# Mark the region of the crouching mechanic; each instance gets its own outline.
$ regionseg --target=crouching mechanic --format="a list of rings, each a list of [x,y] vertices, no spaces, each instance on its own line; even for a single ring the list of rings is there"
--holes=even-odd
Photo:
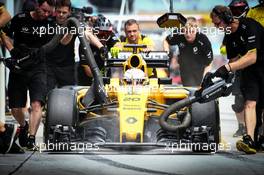
[[[22,13],[18,14],[12,18],[10,28],[8,28],[8,33],[10,37],[13,37],[14,45],[7,44],[9,38],[5,37],[6,45],[7,49],[10,51],[11,55],[14,60],[21,60],[24,58],[30,57],[24,64],[19,71],[15,68],[10,70],[8,88],[9,106],[11,109],[12,114],[20,125],[19,142],[22,147],[26,147],[30,150],[35,150],[36,148],[35,138],[42,116],[42,106],[44,105],[46,94],[46,69],[44,57],[45,55],[34,51],[38,51],[40,47],[47,43],[50,39],[47,32],[39,34],[47,29],[50,22],[47,18],[54,12],[54,2],[51,0],[38,0],[38,3],[34,11]],[[25,115],[22,109],[25,107],[27,99],[27,91],[29,91],[31,106],[31,112],[29,120],[29,124],[25,119]]]
[[[262,26],[257,22],[252,19],[248,18],[234,19],[233,15],[228,7],[219,5],[214,7],[210,15],[213,23],[218,28],[222,27],[225,31],[225,37],[227,54],[227,58],[234,61],[220,67],[214,74],[215,77],[220,77],[227,80],[229,72],[241,70],[241,90],[245,99],[245,116],[246,132],[247,134],[243,136],[243,140],[237,141],[236,145],[238,150],[244,152],[248,154],[252,154],[256,153],[254,138],[254,132],[256,124],[256,104],[258,103],[263,105],[264,95],[264,68],[263,70],[264,62],[264,52],[263,54],[264,45],[263,41],[264,37],[264,32]]]
[[[140,44],[148,46],[146,47],[148,48],[140,49],[139,47],[138,52],[142,51],[145,52],[146,52],[150,51],[154,49],[154,42],[148,37],[141,34],[140,31],[139,25],[137,21],[133,19],[130,19],[126,21],[124,25],[125,37],[120,37],[120,42],[117,42],[110,50],[112,57],[117,58],[120,51],[125,51],[132,52],[132,48],[124,48],[124,45],[129,44]],[[152,71],[152,69],[148,69],[148,75],[151,76],[157,76],[155,71]]]

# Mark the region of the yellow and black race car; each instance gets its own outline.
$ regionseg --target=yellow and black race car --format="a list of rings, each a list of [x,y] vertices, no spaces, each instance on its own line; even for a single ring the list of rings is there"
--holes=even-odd
[[[71,86],[53,90],[48,94],[47,111],[44,136],[46,145],[51,144],[65,143],[71,145],[77,142],[90,143],[97,148],[120,149],[128,148],[131,149],[140,147],[165,148],[169,145],[185,146],[188,145],[189,150],[203,152],[215,152],[220,141],[220,127],[218,102],[215,98],[228,94],[231,84],[223,80],[215,81],[217,82],[208,81],[203,84],[201,89],[196,91],[196,88],[172,85],[170,80],[162,78],[148,77],[147,72],[147,67],[156,68],[161,67],[165,68],[169,66],[169,58],[165,52],[136,53],[135,48],[133,53],[120,53],[118,58],[108,58],[105,63],[106,68],[121,67],[122,71],[122,78],[102,78],[100,74],[94,77],[94,81],[92,85],[88,87]],[[130,45],[126,47],[136,48],[145,46]],[[70,146],[66,150],[72,150]],[[62,147],[57,147],[58,151]]]

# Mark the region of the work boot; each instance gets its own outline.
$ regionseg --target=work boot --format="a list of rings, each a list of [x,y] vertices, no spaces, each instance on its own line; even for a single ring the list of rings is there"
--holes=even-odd
[[[245,133],[246,135],[246,130],[244,124],[240,124],[238,125],[238,129],[233,135],[233,137],[239,137],[244,135]]]
[[[256,154],[256,149],[255,144],[251,137],[248,135],[244,135],[242,139],[244,140],[240,140],[236,142],[236,147],[238,151],[241,151],[246,153],[247,154]]]
[[[260,135],[257,143],[258,151],[260,152],[264,152],[264,135]]]
[[[18,135],[19,139],[19,143],[21,147],[26,147],[27,145],[28,139],[27,141],[28,137],[28,133],[29,125],[27,121],[25,121],[25,126],[22,127],[21,125],[19,128],[19,137]]]
[[[17,146],[16,142],[13,142],[12,146],[9,152],[8,153],[18,154],[22,154],[25,153],[24,149],[22,149],[18,144]]]
[[[13,124],[5,124],[5,131],[2,133],[0,133],[0,152],[4,154],[9,152],[12,147],[14,141],[16,137],[17,130],[17,126]]]
[[[35,136],[34,135],[30,135],[27,140],[28,140],[27,145],[27,150],[30,151],[37,151],[38,149],[38,147],[35,142]]]

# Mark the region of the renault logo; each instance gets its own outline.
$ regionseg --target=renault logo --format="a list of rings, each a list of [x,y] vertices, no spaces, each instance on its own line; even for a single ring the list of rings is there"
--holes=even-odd
[[[126,120],[127,123],[132,124],[136,123],[137,121],[137,119],[133,117],[128,117]]]

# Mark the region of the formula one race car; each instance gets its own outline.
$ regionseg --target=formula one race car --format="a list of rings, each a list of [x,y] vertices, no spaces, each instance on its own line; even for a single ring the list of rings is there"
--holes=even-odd
[[[70,145],[77,142],[90,143],[98,148],[117,149],[122,149],[126,148],[130,150],[141,147],[159,148],[177,144],[188,145],[189,150],[197,152],[216,152],[220,139],[220,127],[218,103],[215,99],[229,93],[231,83],[224,80],[219,80],[215,82],[210,79],[206,80],[200,89],[192,87],[183,87],[176,85],[172,85],[170,79],[166,78],[151,78],[147,76],[147,68],[168,68],[169,64],[169,56],[164,52],[137,53],[137,48],[145,47],[141,45],[127,45],[133,49],[133,53],[120,53],[118,58],[110,58],[105,61],[106,68],[118,67],[122,67],[123,74],[123,78],[115,78],[107,77],[103,79],[94,75],[94,81],[92,85],[88,87],[72,86],[53,90],[48,94],[47,111],[44,136],[46,145],[51,144],[66,143]],[[70,146],[67,150],[73,150]],[[59,151],[61,147],[55,149]]]

